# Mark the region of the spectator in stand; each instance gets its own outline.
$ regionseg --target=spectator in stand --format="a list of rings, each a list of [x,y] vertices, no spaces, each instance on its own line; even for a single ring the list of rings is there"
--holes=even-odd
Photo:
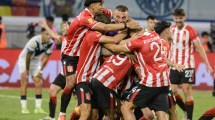
[[[205,52],[209,52],[210,51],[209,46],[210,42],[209,44],[209,36],[208,32],[204,31],[201,33],[201,40],[200,38],[201,42],[201,43],[205,51]]]
[[[0,15],[0,49],[3,48],[7,48],[8,46],[6,36],[5,27],[3,23],[2,22],[2,18]]]

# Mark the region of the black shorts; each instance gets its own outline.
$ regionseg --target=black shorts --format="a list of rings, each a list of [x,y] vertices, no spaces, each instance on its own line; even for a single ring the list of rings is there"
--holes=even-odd
[[[112,94],[110,89],[104,86],[101,82],[94,78],[91,81],[92,88],[93,94],[93,99],[96,107],[98,108],[105,109],[114,108],[115,104],[115,96]]]
[[[128,95],[126,99],[128,100],[141,109],[147,107],[155,111],[162,111],[167,112],[169,107],[167,106],[169,105],[168,100],[168,94],[169,88],[168,86],[164,87],[147,87],[139,84],[131,90],[129,95]]]
[[[62,88],[63,90],[66,84],[66,81],[65,76],[60,73],[59,73],[57,77],[55,79],[52,84],[54,84]]]
[[[171,88],[170,86],[169,88],[168,98],[169,102],[169,108],[171,108],[171,107],[176,105],[176,100]]]
[[[82,104],[83,103],[92,104],[92,99],[91,101],[92,96],[91,98],[92,92],[90,87],[90,83],[86,82],[83,82],[76,84],[75,89],[78,100],[78,105]]]
[[[171,84],[183,84],[181,83],[195,84],[195,72],[194,68],[189,68],[185,69],[183,72],[179,72],[176,70],[172,70],[171,68],[170,73],[170,78]]]
[[[77,64],[78,64],[79,57],[75,56],[76,57],[69,56],[62,54],[62,58],[61,62],[62,60],[63,71],[65,76],[67,76],[72,75],[76,73]]]

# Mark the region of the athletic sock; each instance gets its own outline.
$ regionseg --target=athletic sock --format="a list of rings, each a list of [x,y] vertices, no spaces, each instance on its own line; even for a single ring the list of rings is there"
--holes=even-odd
[[[20,101],[22,109],[27,109],[27,99],[26,95],[24,95],[20,97]]]
[[[66,86],[65,87],[62,94],[61,99],[61,105],[60,112],[65,113],[66,113],[66,110],[71,98],[72,90]]]
[[[35,95],[35,108],[37,109],[41,109],[42,101],[42,95]]]
[[[57,102],[57,96],[50,96],[49,107],[49,111],[50,111],[49,115],[51,118],[55,118],[55,114]]]
[[[194,105],[194,101],[192,99],[191,101],[187,101],[185,102],[185,106],[187,113],[187,118],[188,120],[192,120],[193,112]]]
[[[176,98],[176,102],[180,108],[184,111],[186,111],[185,108],[185,103],[183,101],[182,97],[178,94],[176,94],[175,97]]]

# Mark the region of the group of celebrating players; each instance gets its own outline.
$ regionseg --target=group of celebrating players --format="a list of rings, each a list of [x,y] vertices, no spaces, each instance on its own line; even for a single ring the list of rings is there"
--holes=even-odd
[[[185,11],[182,9],[176,9],[173,13],[173,18],[175,25],[165,21],[161,21],[157,22],[156,16],[147,16],[148,29],[144,29],[133,19],[129,17],[129,12],[127,7],[123,5],[117,5],[113,13],[102,6],[103,0],[86,0],[84,4],[86,8],[70,23],[65,23],[62,28],[63,36],[58,35],[51,30],[45,21],[40,21],[40,26],[42,27],[41,34],[32,38],[27,44],[20,55],[19,61],[19,65],[21,76],[21,97],[22,113],[30,113],[27,109],[26,95],[27,79],[29,74],[31,74],[35,83],[36,93],[36,106],[35,113],[42,113],[46,112],[41,108],[42,101],[41,86],[42,71],[45,66],[53,48],[53,42],[49,40],[51,37],[62,41],[61,55],[62,67],[62,72],[59,74],[51,85],[49,90],[50,96],[49,108],[50,112],[48,117],[43,120],[54,120],[57,100],[57,93],[63,89],[61,99],[60,112],[58,120],[66,120],[66,110],[73,92],[77,97],[77,106],[70,117],[70,120],[102,119],[113,120],[118,119],[133,120],[137,119],[146,120],[151,120],[155,118],[159,120],[168,120],[166,119],[177,120],[176,102],[181,107],[184,112],[184,120],[192,120],[194,103],[191,91],[192,84],[195,82],[194,71],[194,67],[193,46],[198,51],[204,62],[209,72],[214,73],[208,61],[206,54],[200,42],[196,32],[191,26],[185,23]],[[185,103],[182,98],[178,93],[178,85],[182,85],[182,89],[185,96]],[[42,61],[42,67],[39,68],[39,60],[44,53],[46,57]],[[212,118],[213,116],[206,115],[205,118]],[[110,21],[112,16],[115,21]]]

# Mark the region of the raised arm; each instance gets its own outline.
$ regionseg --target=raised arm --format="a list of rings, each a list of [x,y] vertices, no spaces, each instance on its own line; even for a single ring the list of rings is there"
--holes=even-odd
[[[59,40],[60,37],[61,36],[51,30],[49,26],[47,25],[46,21],[40,21],[39,24],[41,27],[45,28],[48,33],[49,33],[51,37]]]

